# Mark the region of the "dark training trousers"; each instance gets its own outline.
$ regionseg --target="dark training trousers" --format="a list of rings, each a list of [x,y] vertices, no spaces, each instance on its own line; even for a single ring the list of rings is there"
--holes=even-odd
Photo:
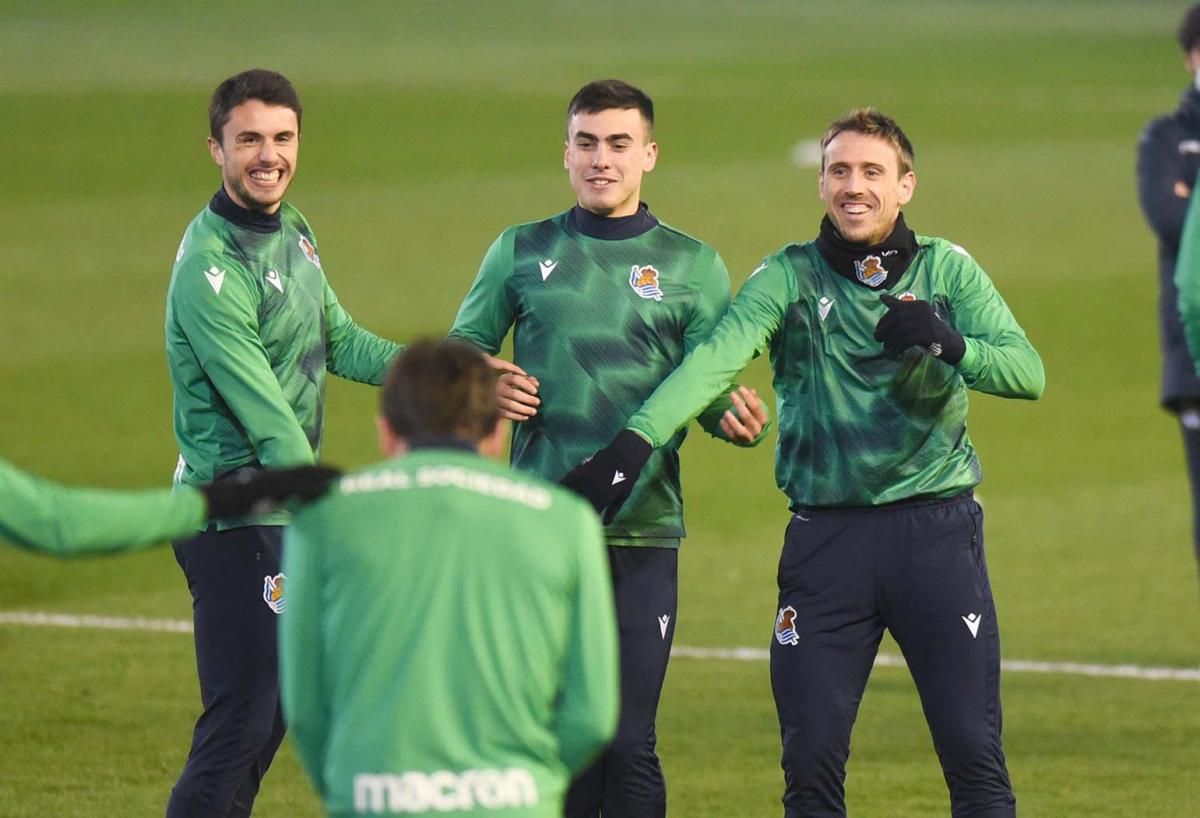
[[[283,582],[279,581],[283,527],[260,526],[205,532],[174,544],[176,558],[184,573],[193,599],[196,657],[203,711],[196,724],[188,759],[168,802],[166,818],[243,818],[250,815],[260,783],[285,733],[278,695],[276,608],[283,609]]]
[[[656,715],[674,633],[677,604],[677,548],[608,546],[619,632],[619,651],[621,707],[615,739],[593,764],[576,778],[569,789],[565,804],[565,818],[663,818],[666,813],[666,784],[656,750]]]
[[[1184,444],[1192,501],[1193,544],[1198,567],[1200,564],[1200,408],[1188,404],[1180,413],[1180,426]]]
[[[983,551],[982,511],[969,493],[949,500],[905,503],[873,509],[813,510],[795,514],[788,526],[778,572],[779,593],[775,632],[771,645],[772,685],[781,728],[785,818],[840,818],[845,815],[844,784],[851,730],[885,627],[897,641],[914,679],[948,788],[953,818],[1014,818],[1015,804],[1001,743],[1000,652],[999,634]]]

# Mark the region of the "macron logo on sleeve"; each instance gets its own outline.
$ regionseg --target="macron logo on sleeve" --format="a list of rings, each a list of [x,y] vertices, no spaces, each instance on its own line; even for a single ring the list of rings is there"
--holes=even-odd
[[[219,270],[214,266],[203,272],[216,294],[219,295],[226,272],[223,270]]]

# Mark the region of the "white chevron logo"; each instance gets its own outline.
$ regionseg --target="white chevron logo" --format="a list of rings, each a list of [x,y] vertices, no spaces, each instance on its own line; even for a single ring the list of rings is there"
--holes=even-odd
[[[548,278],[557,266],[557,262],[548,259],[544,261],[538,261],[542,279],[544,281]]]
[[[822,295],[818,302],[818,309],[819,317],[822,322],[826,319],[833,305],[834,300]]]
[[[665,614],[658,617],[658,622],[662,639],[665,640],[665,635],[670,619],[670,614]]]
[[[617,484],[625,481],[626,477],[623,473],[618,470],[614,472],[614,474],[611,485],[617,485]]]
[[[225,271],[219,270],[214,266],[203,272],[217,295],[219,295],[225,275]]]
[[[973,638],[977,638],[977,634],[981,620],[981,615],[974,613],[969,613],[969,614],[961,617],[969,630]]]
[[[265,277],[267,282],[281,293],[283,293],[283,288],[282,281],[278,272],[274,270],[269,270]]]

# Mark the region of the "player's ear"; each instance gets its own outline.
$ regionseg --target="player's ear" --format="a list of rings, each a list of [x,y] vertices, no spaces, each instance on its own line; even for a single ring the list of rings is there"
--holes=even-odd
[[[386,419],[381,415],[376,415],[375,421],[379,448],[382,454],[387,457],[397,456],[407,451],[406,441],[395,433]]]
[[[899,204],[902,206],[906,205],[911,199],[915,192],[916,180],[915,172],[909,170],[900,178],[899,193]]]
[[[211,157],[218,166],[223,166],[223,150],[219,141],[210,136],[207,139],[207,146]]]
[[[656,142],[651,142],[647,144],[643,167],[643,172],[649,172],[653,170],[657,161],[659,149]]]

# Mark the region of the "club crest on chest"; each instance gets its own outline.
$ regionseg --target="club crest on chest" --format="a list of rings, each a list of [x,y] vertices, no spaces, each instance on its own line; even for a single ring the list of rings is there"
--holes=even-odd
[[[642,299],[661,301],[663,297],[663,293],[660,287],[660,273],[656,268],[650,265],[635,265],[631,267],[629,279],[630,286]]]
[[[888,270],[883,267],[881,257],[873,254],[861,259],[853,260],[857,279],[868,286],[875,287],[880,285],[888,278]]]

